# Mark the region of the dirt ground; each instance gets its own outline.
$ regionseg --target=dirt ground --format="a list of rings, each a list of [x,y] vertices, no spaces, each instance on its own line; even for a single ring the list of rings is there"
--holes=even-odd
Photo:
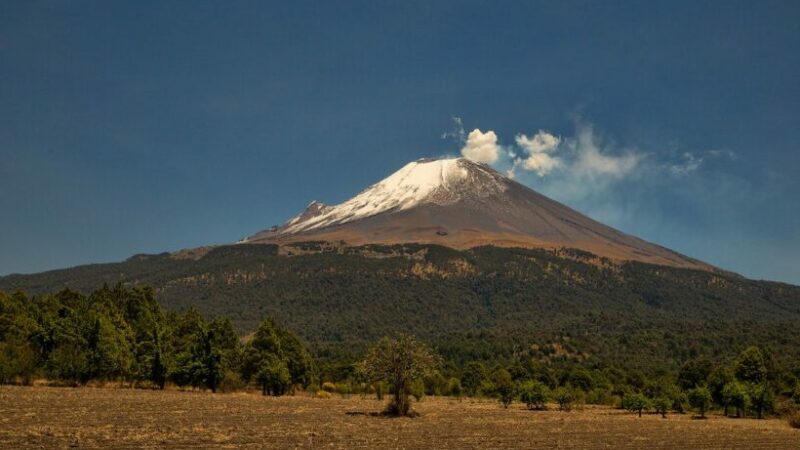
[[[528,411],[518,403],[505,410],[493,401],[428,398],[415,405],[420,417],[395,419],[369,415],[381,410],[384,404],[373,399],[347,398],[317,399],[306,395],[276,398],[264,397],[254,393],[224,394],[96,388],[17,387],[1,386],[0,391],[0,449],[118,448],[173,449],[229,448],[258,449],[477,449],[544,448],[675,449],[800,449],[800,432],[781,420],[728,419],[715,415],[706,420],[694,420],[688,415],[670,415],[667,420],[652,414],[639,418],[632,414],[605,407],[588,407],[568,413],[553,411],[538,412]]]

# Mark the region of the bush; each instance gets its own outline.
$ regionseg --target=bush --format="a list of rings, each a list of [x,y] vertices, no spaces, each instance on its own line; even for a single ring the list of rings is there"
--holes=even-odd
[[[222,379],[220,380],[219,389],[222,392],[233,392],[238,391],[244,389],[247,385],[238,373],[234,371],[228,370],[223,373]]]
[[[457,378],[450,378],[447,383],[446,394],[452,396],[459,398],[463,395],[463,389],[460,380]]]
[[[335,384],[335,392],[340,395],[344,398],[349,398],[353,391],[350,381]]]
[[[426,393],[426,386],[422,379],[417,379],[412,382],[410,388],[409,392],[414,399],[418,402],[422,400]]]
[[[329,399],[333,397],[333,394],[327,391],[323,390],[319,390],[315,394],[317,398],[325,399]]]
[[[615,404],[615,398],[612,394],[611,391],[606,388],[595,388],[588,392],[587,395],[586,402],[590,404],[601,405],[611,405]]]
[[[495,394],[504,408],[508,408],[513,401],[515,394],[515,386],[510,374],[506,369],[499,369],[492,374],[493,382]]]
[[[800,429],[800,411],[796,411],[791,415],[789,417],[788,422],[791,427]]]
[[[521,385],[519,389],[520,393],[520,401],[524,403],[529,410],[542,410],[546,409],[546,404],[549,399],[551,394],[549,388],[544,384],[538,381],[527,381]]]
[[[384,396],[384,395],[388,390],[386,383],[386,382],[382,381],[378,381],[374,383],[373,384],[374,391],[377,400],[383,400]]]
[[[553,397],[559,405],[559,410],[568,412],[572,409],[576,401],[576,395],[575,390],[568,386],[557,387],[553,393]]]
[[[495,385],[489,380],[484,380],[480,385],[478,390],[478,394],[483,397],[490,397],[494,396],[495,392]]]
[[[447,384],[447,380],[437,371],[424,378],[425,395],[430,395],[439,396],[444,394],[446,390]]]

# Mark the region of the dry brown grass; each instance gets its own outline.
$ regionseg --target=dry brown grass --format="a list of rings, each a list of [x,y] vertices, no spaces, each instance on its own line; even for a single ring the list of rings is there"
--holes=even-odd
[[[720,449],[800,449],[800,430],[792,429],[785,420],[727,419],[717,416],[704,420],[693,420],[687,415],[671,415],[665,420],[655,414],[641,417],[604,407],[589,407],[569,413],[528,411],[518,403],[506,410],[491,401],[427,398],[415,406],[421,417],[393,419],[369,415],[383,409],[383,402],[358,397],[321,399],[308,395],[270,399],[253,393],[217,394],[190,392],[91,388],[11,387],[0,387],[0,448],[17,449],[40,448],[159,448],[182,449],[217,448],[272,449],[320,448],[331,449],[507,449],[511,448]]]

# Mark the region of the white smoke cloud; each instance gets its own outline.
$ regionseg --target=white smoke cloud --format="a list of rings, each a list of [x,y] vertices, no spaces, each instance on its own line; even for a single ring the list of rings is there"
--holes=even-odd
[[[502,150],[498,144],[498,139],[496,133],[490,130],[485,133],[476,128],[468,134],[465,144],[461,150],[461,154],[465,157],[471,160],[482,163],[491,164],[495,163],[498,159]]]
[[[519,134],[514,138],[518,146],[527,151],[528,155],[525,159],[514,159],[516,155],[510,157],[514,160],[514,164],[510,171],[513,175],[515,166],[520,166],[527,170],[535,172],[540,176],[544,176],[562,164],[560,159],[549,154],[557,148],[561,141],[561,139],[541,129],[535,136],[529,137],[523,134]]]
[[[545,153],[536,153],[529,155],[527,159],[522,160],[522,167],[527,170],[536,172],[540,176],[545,176],[555,168],[561,166],[561,160]]]
[[[560,137],[557,137],[544,130],[541,130],[531,138],[523,134],[516,135],[515,140],[518,146],[519,146],[531,153],[543,153],[552,152],[559,145],[561,141]]]
[[[571,169],[578,175],[593,178],[601,177],[622,178],[632,173],[639,164],[643,156],[631,150],[626,151],[620,155],[615,155],[601,147],[591,125],[580,125],[574,138],[570,139],[567,145],[574,151],[576,158],[571,165]]]
[[[532,135],[521,133],[515,135],[513,145],[502,146],[496,133],[492,129],[484,132],[477,128],[467,134],[459,117],[453,117],[455,128],[441,137],[455,140],[461,147],[461,154],[471,160],[492,165],[510,178],[515,178],[524,183],[568,201],[579,201],[600,196],[604,192],[609,192],[630,181],[653,177],[685,177],[699,171],[714,158],[735,160],[736,155],[730,151],[716,150],[697,153],[685,151],[678,156],[667,157],[645,152],[631,147],[622,147],[598,134],[591,123],[577,121],[574,134],[562,137],[542,129]]]

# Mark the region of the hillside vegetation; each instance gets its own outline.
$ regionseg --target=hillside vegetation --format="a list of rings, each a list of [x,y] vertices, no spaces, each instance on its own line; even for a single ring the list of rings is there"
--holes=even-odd
[[[138,255],[122,263],[90,265],[32,275],[13,275],[0,278],[0,290],[11,292],[20,289],[30,294],[58,291],[66,287],[87,293],[104,284],[147,285],[154,287],[157,300],[168,310],[183,311],[195,306],[205,317],[228,316],[240,334],[252,333],[263,317],[271,317],[298,333],[322,362],[355,361],[371,342],[384,335],[407,331],[434,345],[449,364],[461,365],[473,360],[506,364],[522,358],[546,362],[573,361],[589,366],[614,365],[651,371],[657,368],[674,371],[686,361],[704,356],[716,361],[730,360],[750,345],[758,345],[781,357],[779,363],[790,370],[800,358],[800,287],[745,279],[736,275],[635,263],[617,264],[581,251],[567,250],[556,252],[485,247],[464,251],[429,245],[342,247],[312,242],[282,248],[272,245],[239,245],[219,247],[193,254]]]

